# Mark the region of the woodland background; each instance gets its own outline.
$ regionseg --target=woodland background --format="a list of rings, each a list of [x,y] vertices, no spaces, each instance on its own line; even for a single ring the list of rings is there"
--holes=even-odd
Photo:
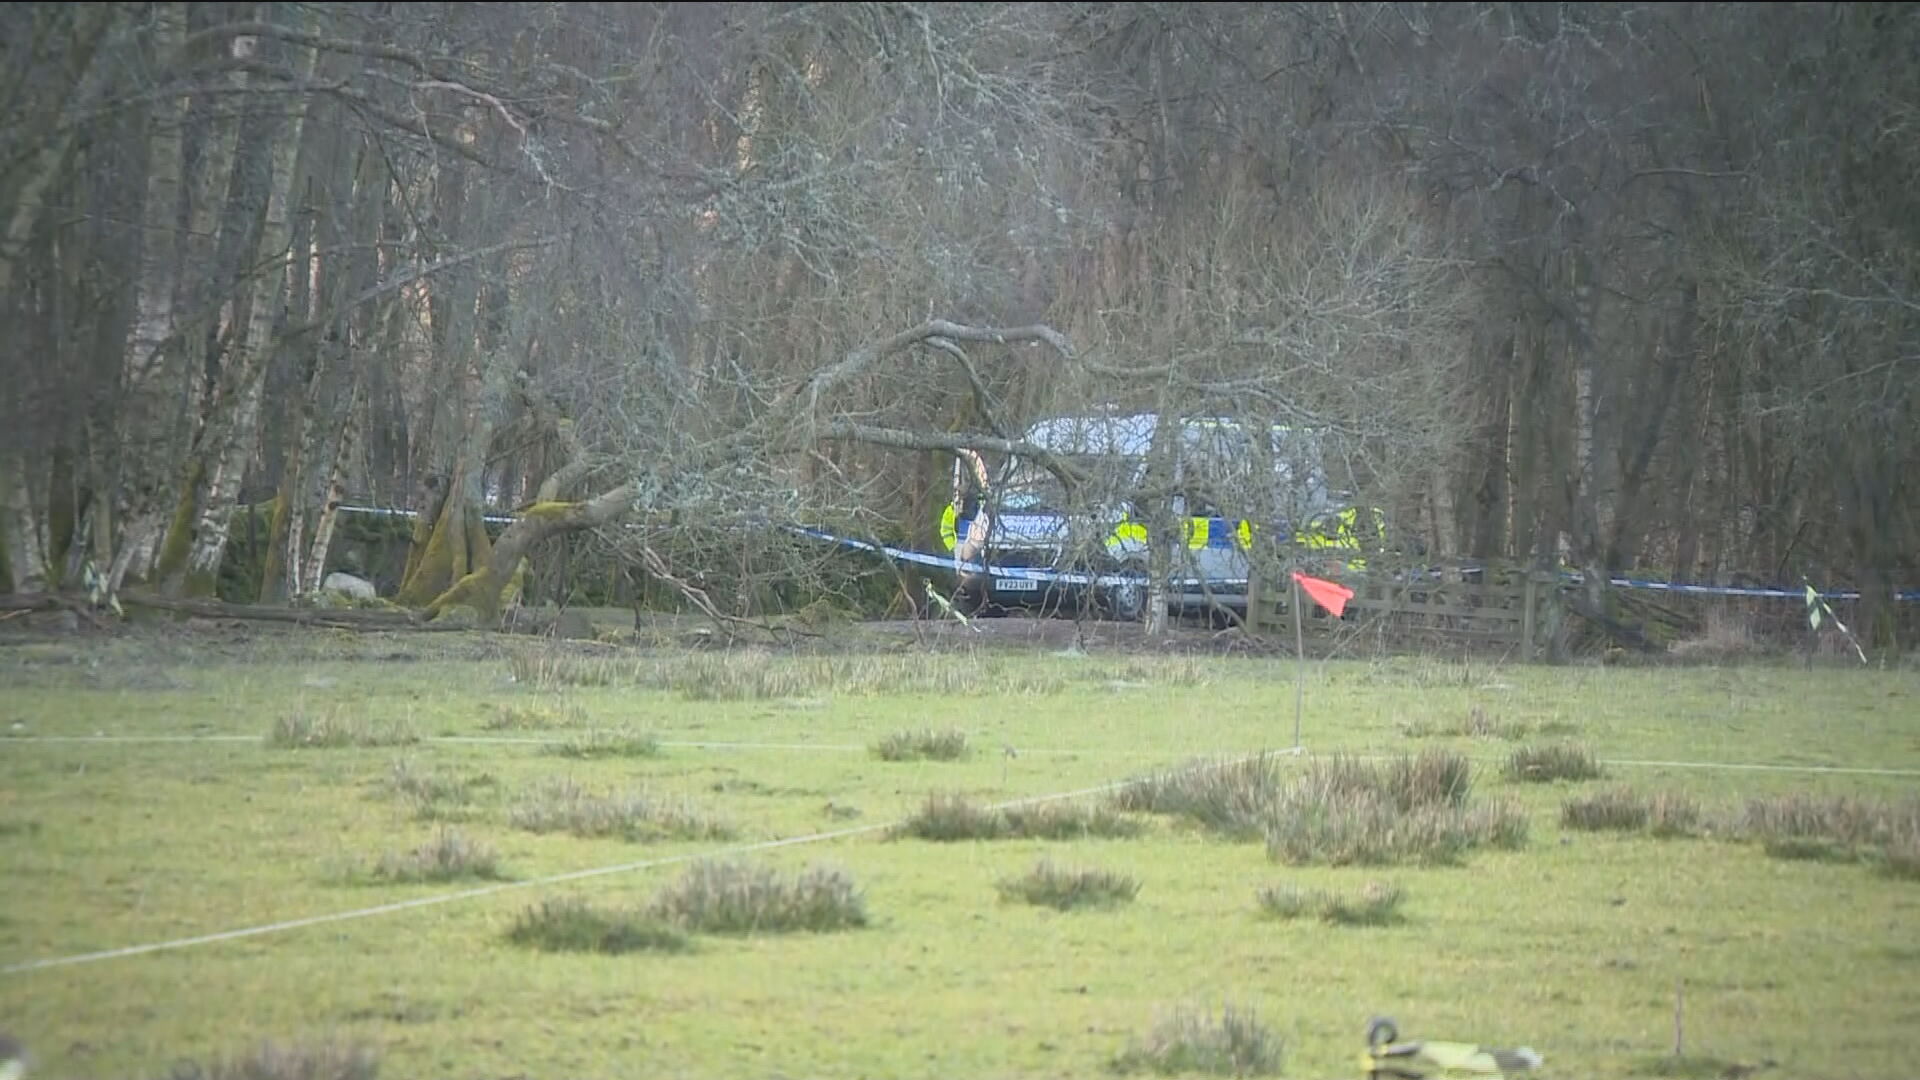
[[[796,521],[933,549],[955,446],[1005,450],[1034,416],[1103,404],[1315,427],[1362,489],[1433,552],[1697,581],[1858,587],[1857,631],[1883,649],[1914,631],[1893,590],[1920,582],[1920,8],[1893,4],[489,4],[102,3],[5,5],[0,23],[0,584],[22,593],[79,583],[89,563],[115,587],[274,602],[309,592],[336,559],[342,499],[421,510],[381,582],[411,606],[489,605],[526,555],[546,592],[592,561],[626,582],[746,612],[834,580],[823,550],[764,526]],[[522,522],[490,533],[480,515],[519,510]]]

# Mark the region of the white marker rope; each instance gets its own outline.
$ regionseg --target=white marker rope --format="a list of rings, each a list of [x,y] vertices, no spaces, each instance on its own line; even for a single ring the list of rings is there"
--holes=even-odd
[[[178,939],[0,966],[0,974],[16,974],[199,946],[452,903],[520,889],[527,889],[714,858],[742,855],[841,839],[883,831],[903,823],[899,821],[841,829],[585,869],[521,881],[503,882],[444,894]],[[1115,790],[1134,781],[1130,778],[1072,791],[1039,795],[990,804],[991,810],[1077,798]],[[1231,763],[1216,760],[1198,763],[1180,772],[1199,771]],[[1268,756],[1294,756],[1298,749],[1261,752]],[[1248,760],[1262,753],[1242,754],[1238,760]]]

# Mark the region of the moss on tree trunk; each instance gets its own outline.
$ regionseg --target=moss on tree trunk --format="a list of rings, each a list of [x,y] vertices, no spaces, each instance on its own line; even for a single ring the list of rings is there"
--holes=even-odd
[[[166,581],[185,569],[190,551],[196,503],[196,496],[202,472],[202,463],[196,459],[189,465],[173,517],[170,521],[150,575],[153,581]]]
[[[410,554],[408,571],[399,591],[398,602],[413,607],[441,606],[438,599],[458,586],[477,568],[487,568],[492,561],[492,547],[485,530],[482,509],[478,506],[451,495],[443,504],[422,545],[416,535],[417,557]]]

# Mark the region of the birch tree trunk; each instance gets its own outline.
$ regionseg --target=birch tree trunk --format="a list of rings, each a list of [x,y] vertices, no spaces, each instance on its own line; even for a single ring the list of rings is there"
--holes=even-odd
[[[335,444],[335,451],[311,543],[301,570],[300,578],[313,591],[320,587],[338,514],[338,507],[345,497],[346,470],[358,443],[361,420],[366,408],[364,381],[356,376],[346,413],[344,425]]]
[[[247,322],[229,365],[235,377],[227,383],[233,394],[228,411],[211,422],[202,465],[205,472],[183,575],[168,581],[166,591],[173,595],[211,596],[229,538],[231,521],[256,437],[264,371],[269,350],[274,347],[274,322],[287,281],[287,267],[276,270],[262,273],[251,282]],[[257,249],[257,266],[284,260],[293,236],[290,209],[298,155],[302,145],[308,99],[299,95],[289,107],[290,113],[271,147],[266,211]],[[295,46],[300,55],[295,67],[303,81],[312,77],[315,57],[313,49]]]
[[[175,227],[184,187],[183,131],[189,102],[183,94],[162,98],[149,113],[147,169],[140,219],[143,224],[135,275],[135,308],[123,350],[121,381],[125,391],[116,432],[125,514],[110,572],[110,588],[117,590],[130,569],[134,569],[161,529],[182,457],[178,434],[183,418],[180,408],[188,367],[177,354],[176,303],[180,290],[180,244]],[[156,65],[163,78],[180,64],[188,16],[184,2],[156,5],[154,20]]]
[[[10,576],[12,592],[29,592],[43,590],[49,582],[46,549],[27,478],[25,458],[16,456],[0,457],[0,543],[4,543],[4,562]]]

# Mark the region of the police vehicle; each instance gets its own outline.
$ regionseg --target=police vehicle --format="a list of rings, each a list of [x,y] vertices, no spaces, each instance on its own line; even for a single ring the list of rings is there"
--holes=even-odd
[[[1286,536],[1341,509],[1340,493],[1330,490],[1316,439],[1309,433],[1273,424],[1262,449],[1251,426],[1229,418],[1177,418],[1164,433],[1158,413],[1109,413],[1045,418],[1026,429],[1022,441],[1072,465],[1088,478],[1076,501],[1044,463],[1016,453],[996,462],[969,450],[956,454],[952,499],[943,512],[941,540],[956,562],[956,606],[968,613],[1020,607],[1052,609],[1088,605],[1117,619],[1134,620],[1145,613],[1151,552],[1150,514],[1143,502],[1152,453],[1162,454],[1161,490],[1171,492],[1167,506],[1176,534],[1165,537],[1169,606],[1177,610],[1245,612],[1250,550],[1255,533],[1266,528]],[[1267,501],[1273,519],[1257,524],[1233,507]],[[1346,541],[1337,518],[1320,539],[1322,548]],[[1257,499],[1255,484],[1264,464],[1268,498]],[[1158,447],[1155,438],[1178,438]]]

